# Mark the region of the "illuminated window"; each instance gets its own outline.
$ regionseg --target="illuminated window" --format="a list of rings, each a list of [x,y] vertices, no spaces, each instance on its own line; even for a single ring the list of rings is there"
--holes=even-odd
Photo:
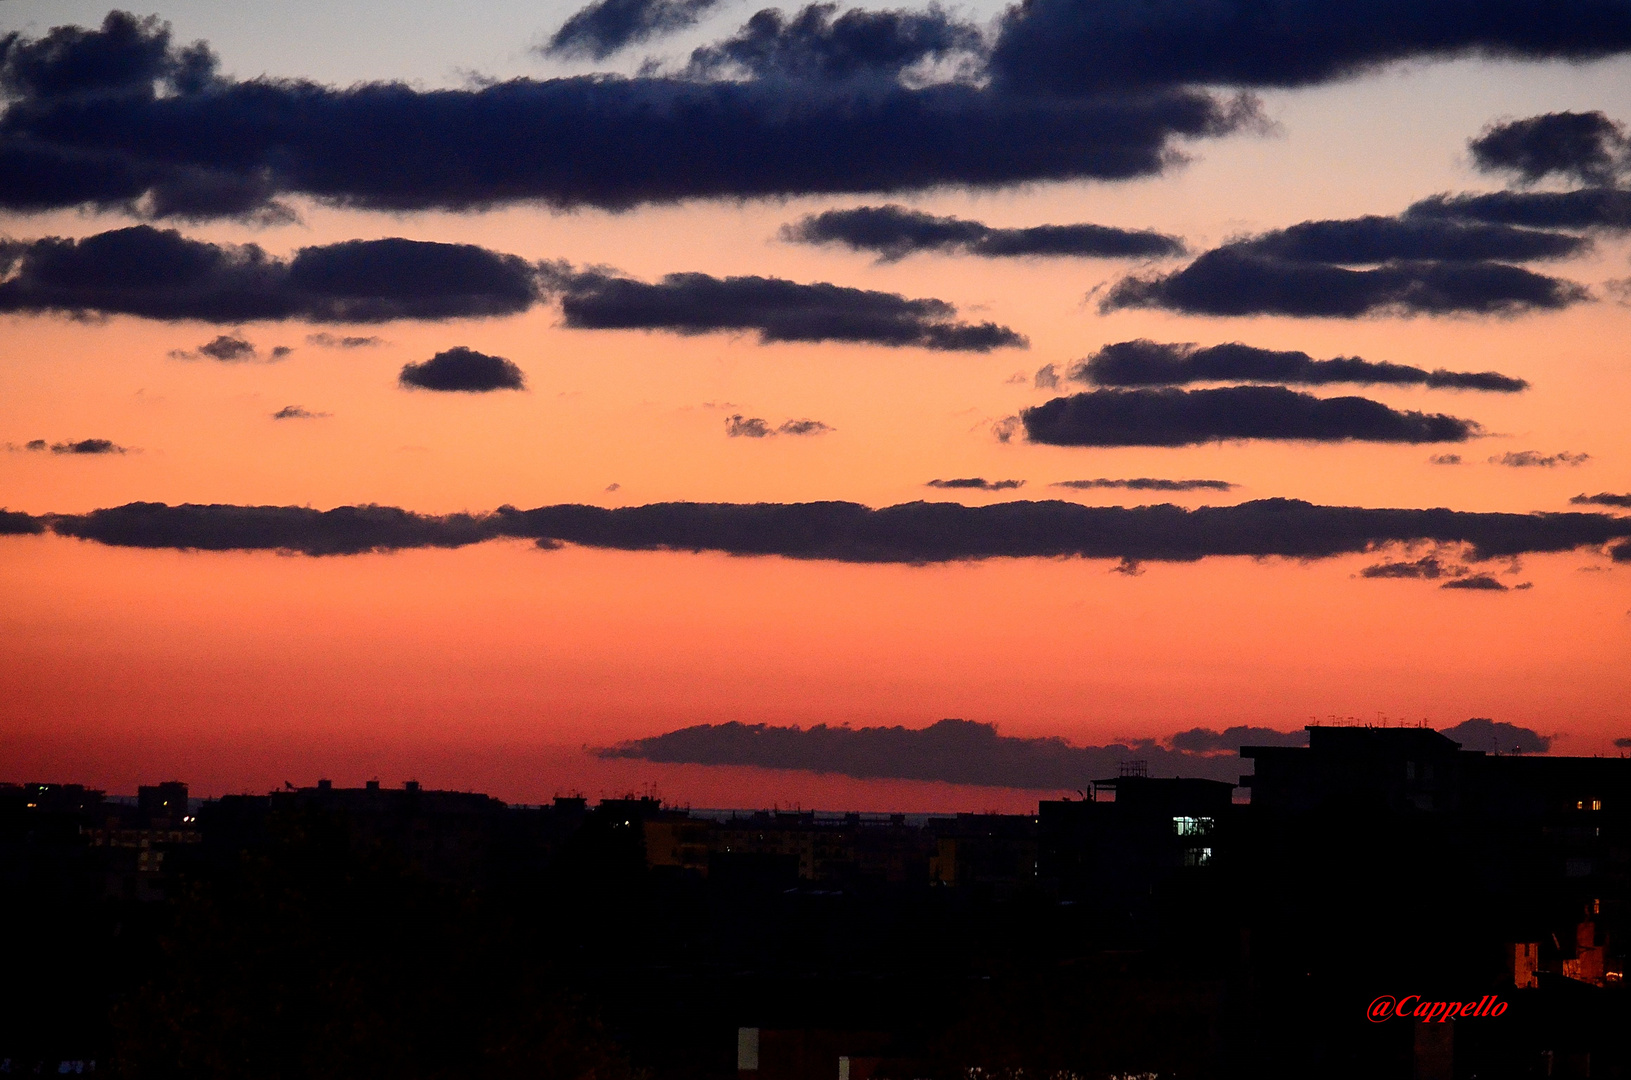
[[[1199,817],[1177,816],[1172,819],[1175,832],[1177,836],[1201,836],[1208,835],[1212,832],[1214,825],[1214,819],[1210,817]]]
[[[1600,799],[1593,799],[1591,802],[1591,809],[1594,811],[1600,811],[1602,808],[1602,803]]]
[[[1190,848],[1185,850],[1184,866],[1206,866],[1211,863],[1213,855],[1213,849],[1209,847],[1203,848]]]

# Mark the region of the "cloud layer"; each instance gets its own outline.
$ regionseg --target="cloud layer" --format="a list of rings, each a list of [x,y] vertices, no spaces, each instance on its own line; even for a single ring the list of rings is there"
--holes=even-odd
[[[1304,86],[1347,76],[1387,62],[1414,57],[1486,56],[1533,59],[1603,57],[1631,49],[1631,5],[1622,0],[1587,0],[1562,8],[1537,0],[1515,0],[1493,5],[1468,5],[1445,0],[1380,5],[1359,0],[1304,3],[1293,0],[1225,0],[1204,4],[1115,0],[1091,4],[1070,0],[1031,0],[1008,10],[992,60],[993,76],[1001,83],[1035,93],[1065,94],[1161,85]]]
[[[1516,392],[1528,389],[1528,382],[1494,372],[1454,372],[1443,369],[1427,370],[1411,366],[1352,357],[1317,360],[1300,351],[1271,350],[1235,343],[1203,347],[1188,343],[1160,343],[1144,339],[1107,344],[1068,371],[1071,379],[1096,385],[1118,387],[1173,386],[1212,381],[1284,383],[1306,385],[1322,385],[1338,383],[1409,385],[1439,388]]]
[[[1379,402],[1359,397],[1322,398],[1276,386],[1234,386],[1215,389],[1101,389],[1053,399],[1019,413],[1027,437],[1031,442],[1067,446],[1184,446],[1231,439],[1403,442],[1408,443],[1462,442],[1482,432],[1475,422],[1447,415],[1395,410]]]
[[[8,38],[0,74],[13,98],[0,117],[0,210],[37,211],[82,206],[119,209],[153,218],[291,216],[277,197],[298,194],[338,204],[393,210],[466,210],[520,202],[617,208],[694,198],[902,191],[954,184],[988,187],[1029,181],[1147,176],[1179,161],[1175,140],[1228,134],[1254,119],[1250,107],[1203,92],[1177,89],[1062,99],[1013,94],[962,81],[915,87],[893,77],[836,80],[827,66],[793,79],[785,73],[790,57],[828,54],[805,46],[769,50],[776,73],[744,78],[586,76],[546,80],[518,79],[472,89],[419,90],[401,83],[366,83],[343,88],[273,77],[240,82],[221,76],[208,46],[175,47],[166,25],[116,12],[97,30],[62,28],[41,39]],[[619,34],[568,39],[610,45]]]
[[[921,251],[957,252],[986,258],[1032,256],[1079,257],[1155,257],[1182,254],[1185,248],[1179,239],[1148,230],[1129,230],[1092,224],[1046,225],[1023,228],[994,228],[977,221],[932,215],[895,204],[816,213],[782,229],[782,239],[812,244],[835,243],[857,250],[875,252],[890,262]]]
[[[80,514],[41,515],[33,520],[57,533],[117,546],[212,550],[283,550],[315,556],[425,547],[457,547],[503,537],[529,539],[546,548],[567,544],[606,549],[711,552],[858,563],[922,564],[995,558],[1084,558],[1141,562],[1190,561],[1219,556],[1322,558],[1373,551],[1394,544],[1458,545],[1470,561],[1612,546],[1615,560],[1631,560],[1631,520],[1609,514],[1582,512],[1525,514],[1322,506],[1297,500],[1267,499],[1220,507],[1096,507],[1061,501],[1025,501],[976,506],[920,501],[876,509],[849,502],[775,504],[665,503],[613,508],[568,503],[525,510],[507,506],[488,514],[425,515],[390,507],[350,506],[324,511],[301,507],[137,503]]]

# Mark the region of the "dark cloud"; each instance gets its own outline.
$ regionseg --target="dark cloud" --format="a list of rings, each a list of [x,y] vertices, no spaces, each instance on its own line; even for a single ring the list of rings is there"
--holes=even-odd
[[[34,439],[26,443],[25,449],[31,451],[43,451],[48,448],[46,440],[42,439]]]
[[[786,421],[777,427],[772,427],[764,419],[756,417],[746,417],[741,414],[735,414],[725,419],[727,437],[765,438],[779,435],[808,436],[824,434],[834,429],[820,421],[808,419],[794,419]]]
[[[720,0],[596,0],[573,14],[539,51],[547,55],[588,57],[595,60],[601,60],[627,46],[652,39],[693,25]]]
[[[790,15],[775,9],[764,9],[753,15],[737,34],[724,41],[693,51],[688,71],[694,78],[750,76],[756,78],[831,85],[857,80],[896,83],[904,72],[916,65],[965,53],[970,59],[984,51],[985,42],[977,26],[957,21],[936,5],[924,10],[849,10],[834,18],[838,4],[815,2]]]
[[[1460,589],[1480,591],[1508,591],[1506,586],[1489,574],[1475,574],[1469,576],[1457,578],[1445,582],[1439,587],[1446,589]]]
[[[119,75],[108,92],[54,94],[23,83],[0,117],[0,209],[36,211],[87,205],[163,218],[279,213],[276,196],[297,193],[330,203],[388,210],[465,210],[519,202],[616,208],[702,197],[733,198],[850,192],[891,193],[954,184],[986,187],[1077,178],[1113,179],[1155,175],[1181,159],[1175,140],[1226,134],[1257,121],[1251,103],[1182,88],[1065,99],[1004,93],[973,81],[914,87],[887,77],[890,61],[880,53],[851,54],[841,27],[855,26],[861,39],[923,53],[963,39],[964,32],[948,22],[938,31],[925,13],[871,13],[839,17],[824,42],[793,41],[783,20],[763,61],[752,59],[756,30],[737,40],[732,62],[768,64],[777,73],[745,78],[587,76],[546,80],[517,79],[476,88],[421,91],[401,83],[363,83],[344,88],[272,78],[238,81],[213,76],[169,87],[149,64],[145,76]],[[164,49],[161,66],[183,63],[165,27],[149,23],[138,34],[148,51]],[[838,79],[851,63],[868,65],[868,78]],[[12,55],[40,43],[11,38]],[[789,64],[811,77],[788,78]],[[879,36],[880,19],[896,29]]]
[[[459,514],[441,516],[423,515],[395,508],[369,505],[341,507],[326,511],[297,507],[135,503],[78,515],[55,515],[49,521],[55,533],[115,546],[220,551],[274,550],[311,555],[345,555],[429,547],[460,547],[496,536],[493,518]]]
[[[1360,577],[1376,579],[1410,579],[1435,580],[1446,577],[1457,578],[1465,576],[1470,572],[1467,567],[1453,563],[1447,563],[1434,555],[1411,561],[1385,562],[1367,567],[1360,571]]]
[[[0,535],[42,535],[46,530],[47,520],[42,517],[37,517],[23,512],[11,511],[0,508]]]
[[[1185,492],[1202,490],[1219,491],[1234,490],[1238,485],[1221,480],[1199,479],[1174,480],[1151,478],[1110,479],[1105,478],[1059,481],[1050,486],[1079,490],[1114,489],[1177,492]]]
[[[1550,750],[1553,738],[1528,728],[1484,718],[1472,718],[1459,724],[1441,730],[1442,734],[1460,743],[1466,750],[1505,753],[1545,753]]]
[[[107,439],[93,438],[88,439],[55,443],[50,446],[50,451],[55,454],[89,455],[122,454],[127,453],[127,448],[119,445]]]
[[[294,350],[291,346],[279,345],[273,347],[270,351],[270,356],[272,360],[281,360],[291,354]]]
[[[948,718],[920,730],[903,727],[785,727],[734,722],[698,725],[600,750],[598,756],[672,763],[739,766],[832,773],[863,779],[901,779],[1041,790],[1075,791],[1086,787],[1091,781],[1118,775],[1122,761],[1145,760],[1152,775],[1178,775],[1235,781],[1241,768],[1237,759],[1167,749],[1150,740],[1080,748],[1058,738],[1029,738],[1000,735],[994,725]]]
[[[1352,269],[1324,263],[1298,263],[1264,256],[1230,246],[1206,253],[1174,274],[1124,278],[1115,284],[1099,305],[1104,312],[1128,308],[1161,308],[1189,314],[1234,316],[1268,314],[1302,317],[1352,318],[1379,313],[1420,314],[1454,313],[1509,314],[1528,309],[1559,309],[1588,299],[1587,291],[1576,284],[1503,263],[1390,263],[1368,269]]]
[[[1448,0],[1431,0],[1383,6],[1356,0],[1302,3],[1291,0],[1219,0],[1213,3],[1055,0],[1030,0],[1007,11],[990,65],[997,83],[1030,92],[1058,95],[1182,84],[1285,87],[1321,83],[1402,59],[1475,55],[1529,59],[1565,58],[1579,60],[1613,55],[1631,49],[1631,6],[1623,0],[1586,0],[1561,9],[1543,0],[1514,0],[1496,5],[1467,5]]]
[[[922,251],[958,252],[983,257],[1054,256],[1069,257],[1150,257],[1183,254],[1182,241],[1150,230],[1129,230],[1092,224],[1048,225],[1020,228],[993,228],[977,221],[932,215],[894,204],[884,206],[828,211],[812,215],[782,229],[782,239],[807,243],[838,243],[855,250],[873,251],[889,262]]]
[[[306,342],[314,346],[349,349],[379,346],[385,343],[379,336],[358,336],[354,335],[338,336],[323,332],[307,335]]]
[[[1405,214],[1395,217],[1372,215],[1354,219],[1310,221],[1232,243],[1230,247],[1289,262],[1358,265],[1396,262],[1479,262],[1496,260],[1518,262],[1572,257],[1590,249],[1590,240],[1574,235],[1512,226]]]
[[[933,488],[957,490],[961,489],[991,491],[1010,490],[1024,486],[1025,481],[1009,479],[993,481],[978,477],[971,478],[937,479],[926,482],[925,486]]]
[[[1174,273],[1123,277],[1100,301],[1101,312],[1125,308],[1162,308],[1193,314],[1226,315],[1276,314],[1306,317],[1357,317],[1375,313],[1438,314],[1457,312],[1504,314],[1530,309],[1558,309],[1590,298],[1584,287],[1493,259],[1522,261],[1565,257],[1585,251],[1591,241],[1575,235],[1423,215],[1306,222],[1281,230],[1233,241],[1203,254]]]
[[[1600,505],[1631,509],[1631,493],[1624,494],[1599,493],[1595,495],[1580,494],[1570,499],[1571,504],[1582,505]]]
[[[1053,399],[1019,413],[1030,442],[1075,446],[1181,446],[1233,439],[1405,442],[1412,443],[1461,442],[1482,433],[1477,423],[1448,415],[1396,410],[1379,402],[1359,397],[1322,398],[1276,386],[1236,386],[1213,389],[1101,389]]]
[[[1043,366],[1037,370],[1032,381],[1034,389],[1057,389],[1060,384],[1060,377],[1056,366],[1050,363]],[[1023,375],[1019,381],[1023,382]]]
[[[1613,745],[1619,748],[1631,748],[1631,737],[1615,738]]]
[[[1411,385],[1442,388],[1514,392],[1528,389],[1528,382],[1494,372],[1454,372],[1443,369],[1428,370],[1411,366],[1346,357],[1317,361],[1304,352],[1272,350],[1234,343],[1203,347],[1187,343],[1159,343],[1145,339],[1108,344],[1070,370],[1069,378],[1098,385],[1127,387],[1177,385],[1212,381],[1285,383],[1307,385],[1343,383]]]
[[[1221,731],[1200,727],[1177,733],[1167,741],[1174,750],[1202,754],[1224,753],[1236,756],[1241,746],[1306,746],[1309,740],[1307,730],[1286,732],[1271,728],[1250,726],[1231,726]]]
[[[1548,455],[1534,450],[1510,452],[1489,458],[1489,463],[1510,467],[1533,467],[1552,468],[1560,465],[1577,466],[1590,459],[1590,455],[1586,453],[1573,453],[1566,451]]]
[[[312,411],[296,405],[290,405],[282,408],[272,414],[272,419],[278,420],[295,419],[313,419],[330,417],[330,413]]]
[[[427,361],[404,364],[399,376],[399,382],[403,387],[450,392],[487,392],[501,390],[521,390],[525,388],[525,377],[519,366],[506,358],[481,353],[463,346],[457,346],[438,353]]]
[[[220,361],[228,362],[255,358],[258,352],[252,343],[242,338],[223,334],[200,346],[196,350],[198,354]]]
[[[399,319],[443,319],[503,315],[524,311],[539,299],[535,269],[523,260],[474,246],[394,239],[349,242],[299,249],[289,261],[272,258],[256,245],[224,245],[189,239],[177,232],[140,225],[75,240],[51,237],[30,242],[0,241],[0,311],[125,314],[154,319],[235,322],[297,318],[322,322],[378,322]],[[213,343],[219,353],[233,353],[237,339],[224,336]]]
[[[913,346],[939,350],[983,352],[1002,347],[1025,347],[1027,339],[1010,329],[993,323],[956,322],[954,306],[939,299],[910,299],[901,295],[822,283],[808,284],[755,276],[717,278],[701,273],[668,274],[655,285],[598,271],[555,270],[548,286],[558,293],[566,326],[593,329],[653,329],[693,334],[721,331],[756,331],[761,341],[849,341],[900,347]]]
[[[1631,562],[1631,540],[1618,543],[1609,549],[1609,553],[1614,562]]]
[[[1461,454],[1451,454],[1446,454],[1434,455],[1428,459],[1430,464],[1452,466],[1464,464]]]
[[[1455,219],[1540,228],[1593,229],[1620,231],[1631,229],[1631,190],[1598,187],[1564,192],[1518,192],[1506,191],[1482,194],[1436,195],[1413,204],[1406,212],[1406,217]]]
[[[1631,148],[1623,128],[1598,110],[1589,113],[1557,112],[1492,125],[1468,144],[1475,165],[1484,171],[1512,173],[1523,183],[1534,183],[1551,176],[1569,177],[1588,184],[1610,183],[1626,167]]]
[[[231,550],[289,550],[318,555],[430,546],[454,547],[503,536],[534,540],[546,548],[565,543],[606,549],[701,551],[860,563],[927,563],[995,558],[1075,557],[1143,562],[1189,561],[1218,556],[1324,558],[1419,542],[1462,546],[1473,561],[1613,545],[1615,559],[1631,560],[1631,521],[1607,514],[1578,512],[1523,514],[1320,506],[1296,500],[1268,499],[1221,507],[1096,507],[1056,501],[967,506],[941,502],[914,502],[875,510],[855,503],[751,504],[662,503],[616,509],[569,503],[526,510],[504,507],[489,515],[427,516],[389,507],[367,506],[320,511],[304,508],[142,504],[48,518],[54,531],[113,545]]]

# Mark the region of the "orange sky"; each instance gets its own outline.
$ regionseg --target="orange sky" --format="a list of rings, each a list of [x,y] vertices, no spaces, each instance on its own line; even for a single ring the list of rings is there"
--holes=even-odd
[[[396,236],[476,243],[526,256],[608,264],[647,280],[675,270],[767,274],[940,298],[1029,335],[1031,348],[973,355],[835,344],[760,344],[752,337],[563,330],[552,307],[505,319],[355,328],[385,338],[379,347],[339,351],[305,343],[314,326],[0,316],[0,443],[109,437],[134,452],[94,458],[0,450],[0,507],[71,513],[138,500],[330,506],[370,501],[429,512],[574,502],[854,500],[877,506],[923,498],[1008,499],[922,487],[936,476],[1026,480],[1019,496],[1134,505],[1138,492],[1061,493],[1047,484],[1080,477],[1214,478],[1241,484],[1236,492],[1171,496],[1187,506],[1284,495],[1324,504],[1560,511],[1579,492],[1631,491],[1631,310],[1600,287],[1631,272],[1620,240],[1550,271],[1598,287],[1599,303],[1521,318],[1205,319],[1138,310],[1100,316],[1084,295],[1129,269],[1123,261],[917,257],[881,266],[863,255],[780,243],[777,227],[813,210],[886,201],[845,197],[559,215],[527,206],[471,215],[361,213],[301,203],[298,226],[188,226],[191,237],[257,242],[275,254],[338,239]],[[537,550],[521,543],[338,558],[118,550],[49,536],[0,538],[0,779],[84,780],[119,791],[178,775],[204,794],[314,781],[409,778],[532,802],[566,790],[614,793],[651,782],[677,802],[911,809],[1024,808],[1036,794],[596,760],[581,750],[708,721],[925,725],[946,715],[997,723],[1006,735],[1061,735],[1081,744],[1243,723],[1288,729],[1328,716],[1452,723],[1479,715],[1562,735],[1562,752],[1607,753],[1631,728],[1631,568],[1587,553],[1528,558],[1505,580],[1534,588],[1495,595],[1355,576],[1371,560],[1210,560],[1119,575],[1105,562],[1036,560],[928,567],[832,565],[706,555]],[[1196,145],[1192,164],[1166,177],[1118,184],[1054,184],[993,194],[946,191],[902,201],[999,225],[1085,221],[1177,232],[1198,251],[1231,235],[1322,217],[1394,212],[1435,191],[1488,185],[1465,162],[1464,140],[1494,118],[1562,108],[1601,108],[1631,120],[1631,65],[1452,65],[1413,68],[1266,100],[1279,130]],[[1525,377],[1535,389],[1508,396],[1383,387],[1343,388],[1396,406],[1473,417],[1492,434],[1462,448],[1463,467],[1427,463],[1443,447],[1249,442],[1179,449],[1079,449],[997,442],[990,423],[1051,395],[1007,379],[1141,335],[1164,341],[1227,342]],[[527,392],[467,396],[399,390],[397,370],[455,344],[510,357],[527,373]],[[278,363],[225,364],[168,357],[227,330],[296,352]],[[726,439],[724,417],[817,418],[836,430],[816,438]],[[65,213],[0,219],[6,236],[87,235],[127,219]],[[1485,463],[1490,455],[1528,449],[1590,453],[1579,467],[1511,469]],[[286,404],[332,415],[304,422],[269,419]]]

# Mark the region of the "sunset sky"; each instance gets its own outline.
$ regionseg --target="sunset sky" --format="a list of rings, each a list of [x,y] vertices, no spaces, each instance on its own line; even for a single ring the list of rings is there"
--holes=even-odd
[[[1487,17],[1448,2],[1271,4],[1251,23],[1229,2],[1204,7],[1111,0],[758,12],[735,0],[455,5],[181,0],[121,16],[83,0],[9,0],[0,13],[0,494],[0,779],[86,782],[115,791],[178,777],[200,794],[407,778],[529,802],[652,787],[679,804],[920,810],[1034,807],[1039,790],[597,756],[590,752],[704,723],[925,727],[949,716],[1087,747],[1164,741],[1193,727],[1295,730],[1315,720],[1452,725],[1480,716],[1554,735],[1553,753],[1623,754],[1631,717],[1631,140],[1631,1],[1511,2]],[[402,509],[388,520],[302,513],[357,505]],[[1234,512],[1093,514],[1071,508],[1160,506]],[[1009,509],[943,515],[915,502]]]

